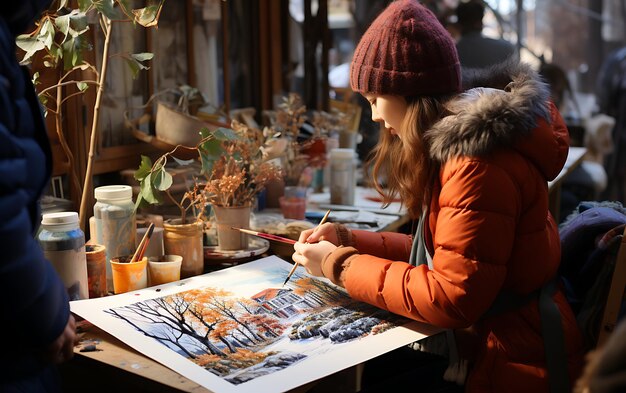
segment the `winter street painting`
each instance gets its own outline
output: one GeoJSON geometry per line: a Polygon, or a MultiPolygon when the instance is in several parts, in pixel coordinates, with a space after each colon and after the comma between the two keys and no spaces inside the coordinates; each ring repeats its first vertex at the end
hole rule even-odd
{"type": "Polygon", "coordinates": [[[267,258],[173,283],[109,297],[71,302],[71,310],[140,352],[214,392],[275,392],[288,390],[349,367],[422,338],[433,329],[349,298],[344,290],[324,279],[312,278],[300,267],[286,285],[281,286],[292,265],[276,257],[267,258]]]}

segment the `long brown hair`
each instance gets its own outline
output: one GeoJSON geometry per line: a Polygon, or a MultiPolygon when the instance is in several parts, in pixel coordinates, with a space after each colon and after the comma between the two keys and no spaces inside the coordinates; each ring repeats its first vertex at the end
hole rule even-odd
{"type": "Polygon", "coordinates": [[[407,109],[400,132],[402,140],[385,130],[381,130],[378,143],[371,153],[368,163],[372,167],[371,178],[373,185],[383,198],[385,206],[392,202],[395,196],[399,194],[403,205],[407,207],[409,214],[414,218],[419,217],[425,204],[429,202],[433,189],[435,176],[439,168],[430,157],[423,134],[444,114],[444,97],[424,97],[407,98],[407,109]],[[386,180],[386,187],[380,184],[380,178],[386,180]]]}

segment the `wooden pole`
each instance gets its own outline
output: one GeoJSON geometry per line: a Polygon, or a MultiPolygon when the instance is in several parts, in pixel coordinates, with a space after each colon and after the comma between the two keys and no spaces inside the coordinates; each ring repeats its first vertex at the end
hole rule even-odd
{"type": "Polygon", "coordinates": [[[59,142],[68,160],[69,166],[68,175],[71,181],[71,186],[75,189],[77,193],[82,195],[82,192],[79,179],[75,169],[75,163],[76,161],[64,135],[61,119],[62,107],[62,99],[63,85],[59,83],[56,88],[56,111],[54,115],[55,119],[55,127],[59,140],[59,142]]]}
{"type": "Polygon", "coordinates": [[[92,178],[94,159],[98,136],[98,123],[103,90],[106,81],[109,47],[110,49],[111,27],[112,25],[110,20],[103,16],[105,28],[104,33],[105,37],[102,61],[102,68],[100,72],[92,122],[90,141],[87,163],[87,168],[83,185],[79,215],[80,227],[84,232],[87,222],[87,201],[91,199],[92,191],[92,178]]]}
{"type": "Polygon", "coordinates": [[[223,62],[222,66],[223,70],[223,75],[224,107],[225,111],[228,115],[230,112],[231,99],[230,82],[230,71],[229,64],[230,60],[229,53],[229,35],[228,2],[222,0],[221,5],[222,33],[222,42],[223,62]]]}
{"type": "Polygon", "coordinates": [[[317,16],[318,21],[316,24],[319,28],[319,33],[322,45],[321,56],[321,76],[320,80],[321,92],[320,109],[324,111],[329,111],[329,107],[330,103],[329,98],[329,82],[328,78],[329,68],[329,58],[328,54],[330,49],[330,31],[328,21],[328,5],[327,0],[320,0],[317,16]]]}

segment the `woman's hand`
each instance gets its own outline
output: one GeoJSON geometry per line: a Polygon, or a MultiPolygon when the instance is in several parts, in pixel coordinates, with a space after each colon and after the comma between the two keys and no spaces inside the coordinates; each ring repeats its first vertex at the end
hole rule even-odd
{"type": "Polygon", "coordinates": [[[310,275],[323,277],[324,276],[321,269],[321,263],[323,258],[335,250],[338,247],[328,241],[322,241],[312,244],[299,241],[294,246],[295,251],[292,257],[293,261],[303,266],[310,275]]]}
{"type": "Polygon", "coordinates": [[[339,241],[336,230],[333,223],[327,223],[315,228],[306,230],[301,232],[298,242],[303,243],[317,243],[321,241],[327,241],[335,245],[339,245],[339,241]]]}

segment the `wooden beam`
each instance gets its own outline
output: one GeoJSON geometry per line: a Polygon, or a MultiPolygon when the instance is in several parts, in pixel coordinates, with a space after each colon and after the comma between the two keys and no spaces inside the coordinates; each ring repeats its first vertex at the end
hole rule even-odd
{"type": "Polygon", "coordinates": [[[329,59],[328,55],[330,48],[330,32],[328,24],[328,4],[327,0],[319,0],[319,7],[316,19],[317,19],[318,33],[322,44],[321,57],[321,75],[319,83],[321,87],[321,99],[320,101],[321,109],[325,111],[329,111],[329,83],[328,79],[329,67],[329,59]]]}
{"type": "Polygon", "coordinates": [[[185,27],[187,39],[186,45],[187,59],[187,81],[190,86],[196,87],[197,83],[196,66],[195,62],[194,41],[194,36],[193,32],[194,28],[194,23],[193,0],[186,0],[185,7],[185,27]]]}
{"type": "Polygon", "coordinates": [[[258,18],[259,28],[258,35],[259,55],[260,60],[259,65],[260,76],[259,80],[260,88],[260,104],[261,108],[271,109],[271,76],[272,50],[269,44],[270,40],[269,6],[272,0],[260,0],[258,18]]]}
{"type": "Polygon", "coordinates": [[[272,86],[269,107],[263,107],[263,109],[273,109],[273,99],[274,95],[281,94],[283,90],[283,85],[282,80],[283,76],[282,67],[282,34],[281,5],[281,1],[270,1],[270,11],[269,15],[270,21],[270,40],[271,62],[270,74],[272,86]]]}
{"type": "Polygon", "coordinates": [[[220,1],[221,9],[222,31],[222,54],[223,62],[222,66],[223,72],[223,76],[224,106],[226,113],[230,113],[231,101],[230,71],[229,62],[229,3],[226,1],[220,1]]]}

